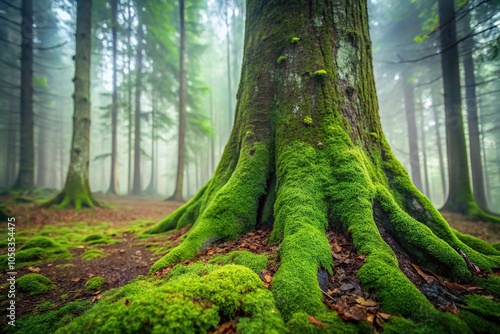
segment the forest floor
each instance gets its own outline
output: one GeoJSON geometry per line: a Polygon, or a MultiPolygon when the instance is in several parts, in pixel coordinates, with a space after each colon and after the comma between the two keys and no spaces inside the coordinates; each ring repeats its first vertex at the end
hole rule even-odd
{"type": "MultiPolygon", "coordinates": [[[[181,203],[164,201],[160,198],[134,197],[98,197],[110,207],[79,211],[43,209],[32,203],[17,203],[11,198],[3,197],[0,201],[5,203],[12,217],[16,217],[16,229],[17,249],[34,236],[45,236],[64,246],[72,255],[65,258],[54,257],[29,263],[17,270],[17,278],[29,273],[37,273],[48,277],[54,284],[54,289],[36,296],[23,293],[16,294],[16,317],[51,310],[56,310],[72,301],[89,301],[93,303],[101,298],[101,292],[124,285],[139,275],[147,275],[150,266],[171,248],[181,242],[186,229],[172,233],[141,238],[140,233],[176,209],[181,203]],[[95,276],[102,276],[107,282],[97,290],[86,290],[86,281],[95,276]],[[102,242],[91,242],[89,236],[100,235],[102,242]]],[[[347,320],[366,320],[376,328],[389,317],[375,301],[376,297],[363,290],[355,276],[363,261],[363,256],[356,256],[352,242],[345,235],[332,231],[328,235],[335,260],[335,275],[320,283],[325,295],[325,303],[347,320]]],[[[182,264],[200,260],[206,261],[216,254],[226,254],[235,250],[244,250],[269,255],[269,266],[259,274],[267,288],[270,284],[279,264],[276,257],[278,244],[268,244],[269,231],[256,230],[236,240],[209,247],[192,259],[182,264]]],[[[457,214],[442,213],[451,226],[460,231],[492,242],[500,242],[500,225],[468,220],[457,214]]],[[[6,298],[8,285],[0,285],[0,317],[5,320],[6,298]]],[[[416,280],[428,280],[431,273],[414,266],[413,273],[416,280]]],[[[235,323],[228,323],[221,325],[226,333],[235,328],[235,323]]],[[[0,254],[7,254],[6,243],[1,243],[0,254]]],[[[435,305],[452,312],[455,306],[435,305]]],[[[1,226],[2,239],[6,239],[5,226],[1,226]]],[[[172,268],[168,268],[158,275],[164,275],[172,268]]],[[[311,322],[317,321],[312,317],[311,322]]],[[[3,269],[1,275],[5,277],[3,269]]],[[[463,286],[458,289],[468,288],[463,286]]]]}

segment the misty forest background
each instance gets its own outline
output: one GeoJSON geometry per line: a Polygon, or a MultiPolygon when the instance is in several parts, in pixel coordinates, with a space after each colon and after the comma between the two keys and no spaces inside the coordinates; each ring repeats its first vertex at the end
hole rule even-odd
{"type": "MultiPolygon", "coordinates": [[[[175,188],[178,150],[180,25],[178,1],[158,0],[94,0],[92,12],[90,187],[93,193],[171,196],[175,188]],[[116,92],[113,88],[113,77],[116,72],[116,92]],[[114,131],[117,139],[114,146],[112,140],[114,131]]],[[[21,51],[26,25],[22,18],[22,0],[0,0],[0,187],[6,190],[15,188],[20,166],[20,147],[27,143],[33,147],[32,159],[33,187],[61,189],[64,185],[70,157],[73,109],[76,2],[67,0],[33,0],[33,123],[21,123],[21,109],[26,101],[21,99],[21,51]]],[[[393,151],[409,172],[415,185],[439,207],[445,202],[448,186],[447,148],[444,125],[444,110],[437,9],[437,2],[428,0],[370,0],[369,5],[375,75],[383,129],[393,151]]],[[[183,198],[189,199],[208,181],[214,172],[232,128],[243,52],[245,0],[185,0],[187,108],[186,157],[184,167],[183,198]]],[[[456,19],[461,70],[462,105],[471,174],[481,173],[486,203],[477,202],[495,212],[500,212],[500,57],[500,4],[496,1],[457,1],[456,19]]]]}

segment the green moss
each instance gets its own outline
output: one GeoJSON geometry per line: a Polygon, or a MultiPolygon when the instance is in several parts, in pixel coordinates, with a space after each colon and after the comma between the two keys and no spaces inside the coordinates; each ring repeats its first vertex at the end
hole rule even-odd
{"type": "Polygon", "coordinates": [[[23,246],[21,246],[20,250],[22,250],[34,248],[40,248],[45,249],[56,248],[60,246],[54,242],[53,239],[47,237],[41,236],[35,236],[27,241],[23,246]]]}
{"type": "Polygon", "coordinates": [[[500,298],[500,277],[495,275],[490,275],[489,277],[485,278],[475,278],[475,284],[485,289],[490,293],[494,295],[496,298],[500,298]]]}
{"type": "Polygon", "coordinates": [[[478,295],[468,295],[465,297],[466,307],[468,310],[481,316],[487,318],[491,318],[492,320],[496,319],[500,319],[500,303],[492,300],[487,299],[482,296],[478,295]]]}
{"type": "Polygon", "coordinates": [[[490,255],[500,255],[500,251],[496,250],[494,247],[483,240],[470,235],[464,234],[454,229],[452,229],[453,233],[456,235],[458,239],[468,246],[477,251],[483,254],[490,255]]]}
{"type": "Polygon", "coordinates": [[[36,333],[39,334],[47,334],[54,333],[57,329],[66,325],[90,307],[91,305],[90,301],[85,301],[81,302],[71,302],[57,310],[48,311],[41,313],[37,313],[24,316],[16,320],[15,327],[7,326],[3,329],[5,333],[28,334],[36,333]]]}
{"type": "Polygon", "coordinates": [[[212,258],[208,263],[215,263],[220,265],[231,264],[241,265],[247,267],[256,273],[260,273],[267,265],[268,261],[268,257],[266,255],[262,255],[254,254],[246,250],[241,251],[234,251],[229,253],[225,255],[217,255],[212,258]]]}
{"type": "Polygon", "coordinates": [[[31,295],[36,295],[44,293],[51,290],[55,289],[55,286],[50,279],[42,275],[35,273],[31,273],[22,276],[16,280],[16,284],[19,291],[22,292],[28,293],[31,295]]]}
{"type": "Polygon", "coordinates": [[[185,275],[189,275],[202,276],[206,275],[219,267],[219,266],[212,264],[207,264],[200,261],[196,261],[187,265],[178,264],[171,269],[165,277],[166,280],[171,279],[185,275]]]}
{"type": "Polygon", "coordinates": [[[108,281],[104,278],[100,276],[95,276],[91,278],[85,283],[85,291],[93,292],[96,291],[101,290],[103,287],[107,282],[108,281]]]}
{"type": "Polygon", "coordinates": [[[114,240],[108,236],[101,234],[92,234],[83,238],[82,241],[86,243],[91,245],[110,244],[116,241],[114,240]]]}
{"type": "Polygon", "coordinates": [[[495,250],[500,251],[500,242],[492,242],[491,245],[495,250]]]}
{"type": "Polygon", "coordinates": [[[183,333],[205,332],[215,329],[222,319],[230,319],[239,314],[238,329],[241,333],[284,333],[284,326],[271,294],[256,274],[246,267],[233,265],[227,265],[216,269],[202,277],[187,274],[166,280],[136,280],[120,289],[112,295],[102,300],[82,316],[66,327],[61,329],[56,333],[93,332],[113,333],[128,332],[183,333]]]}
{"type": "Polygon", "coordinates": [[[481,334],[496,334],[500,333],[500,327],[496,324],[485,319],[473,313],[464,310],[460,310],[459,316],[468,326],[468,327],[472,329],[474,333],[481,334]]]}
{"type": "Polygon", "coordinates": [[[312,334],[329,333],[339,333],[350,334],[365,333],[367,334],[372,333],[372,329],[365,323],[361,323],[356,325],[343,321],[335,312],[327,312],[315,315],[315,319],[323,323],[325,327],[319,325],[315,325],[309,320],[307,312],[296,312],[286,325],[290,329],[290,333],[312,334]]]}
{"type": "Polygon", "coordinates": [[[40,302],[36,307],[37,309],[41,310],[50,309],[48,308],[52,308],[56,305],[54,303],[48,300],[47,300],[40,302]]]}
{"type": "Polygon", "coordinates": [[[204,210],[188,233],[187,237],[180,245],[173,249],[165,256],[154,264],[149,273],[154,273],[160,269],[193,257],[198,251],[219,240],[229,240],[234,239],[247,231],[254,229],[257,222],[257,215],[260,197],[265,194],[270,161],[269,149],[267,145],[257,142],[253,144],[247,144],[242,147],[238,164],[230,179],[217,193],[204,210]]]}
{"type": "Polygon", "coordinates": [[[89,249],[82,254],[82,259],[87,260],[91,260],[101,258],[106,256],[104,252],[100,250],[96,249],[89,249]]]}
{"type": "Polygon", "coordinates": [[[316,70],[314,73],[315,76],[319,76],[322,77],[327,75],[327,71],[323,69],[319,69],[321,70],[316,70]]]}
{"type": "Polygon", "coordinates": [[[278,57],[277,62],[279,64],[280,64],[286,60],[287,58],[287,56],[282,55],[278,57]]]}
{"type": "Polygon", "coordinates": [[[379,139],[379,137],[377,133],[373,132],[371,132],[370,135],[375,141],[378,141],[379,139]]]}
{"type": "Polygon", "coordinates": [[[299,42],[300,40],[300,38],[298,37],[291,37],[291,43],[292,43],[294,44],[299,42]]]}
{"type": "Polygon", "coordinates": [[[313,121],[311,117],[310,116],[306,116],[305,118],[304,116],[303,123],[306,125],[312,125],[313,121]]]}

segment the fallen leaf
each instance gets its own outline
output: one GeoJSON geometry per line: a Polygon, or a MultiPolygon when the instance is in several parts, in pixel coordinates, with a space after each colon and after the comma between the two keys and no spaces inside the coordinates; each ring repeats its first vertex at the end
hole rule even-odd
{"type": "Polygon", "coordinates": [[[319,321],[313,317],[309,315],[308,314],[308,318],[309,320],[312,324],[326,328],[326,325],[320,321],[319,321]]]}
{"type": "Polygon", "coordinates": [[[338,245],[336,241],[335,241],[332,246],[334,250],[336,253],[340,253],[342,250],[342,248],[338,245]]]}
{"type": "Polygon", "coordinates": [[[373,325],[373,323],[375,319],[375,314],[371,313],[367,313],[366,316],[365,320],[371,324],[373,325]]]}
{"type": "Polygon", "coordinates": [[[367,300],[362,297],[358,297],[355,299],[357,303],[361,305],[366,307],[370,307],[377,306],[378,304],[378,303],[372,300],[367,300]]]}
{"type": "Polygon", "coordinates": [[[78,282],[82,279],[80,277],[77,277],[70,280],[73,282],[78,282]]]}
{"type": "Polygon", "coordinates": [[[447,305],[443,307],[443,309],[454,314],[458,314],[459,312],[455,304],[450,304],[452,305],[447,305]]]}
{"type": "Polygon", "coordinates": [[[383,319],[384,320],[389,320],[391,317],[391,315],[383,312],[379,312],[378,314],[377,312],[377,316],[383,319]]]}
{"type": "Polygon", "coordinates": [[[429,284],[434,282],[435,280],[436,279],[432,276],[425,274],[420,267],[412,263],[411,264],[411,265],[424,280],[429,284]]]}
{"type": "Polygon", "coordinates": [[[38,267],[34,267],[31,266],[27,267],[28,270],[32,272],[39,273],[41,269],[38,267]]]}
{"type": "Polygon", "coordinates": [[[272,276],[267,274],[265,274],[264,277],[265,282],[270,283],[272,280],[272,276]]]}

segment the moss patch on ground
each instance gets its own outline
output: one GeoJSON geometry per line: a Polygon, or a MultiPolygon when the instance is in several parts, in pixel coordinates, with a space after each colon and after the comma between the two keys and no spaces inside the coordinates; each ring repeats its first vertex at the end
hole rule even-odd
{"type": "Polygon", "coordinates": [[[20,292],[28,293],[31,295],[36,295],[44,293],[51,290],[55,289],[55,286],[52,281],[48,278],[40,274],[35,273],[31,273],[22,276],[16,280],[16,286],[20,292]]]}
{"type": "Polygon", "coordinates": [[[76,317],[82,314],[85,310],[89,309],[91,305],[90,301],[84,301],[82,302],[71,302],[57,310],[53,310],[29,315],[16,319],[15,327],[7,326],[3,329],[5,333],[27,334],[37,333],[38,334],[45,334],[54,333],[59,328],[69,323],[76,317]]]}
{"type": "Polygon", "coordinates": [[[101,290],[103,287],[107,282],[107,280],[103,277],[99,276],[95,276],[91,278],[85,283],[85,291],[92,292],[101,290]]]}
{"type": "Polygon", "coordinates": [[[106,255],[102,250],[96,249],[90,249],[86,251],[81,255],[82,259],[87,260],[92,260],[105,257],[106,255]]]}
{"type": "Polygon", "coordinates": [[[285,331],[284,324],[276,307],[270,291],[264,288],[263,283],[256,274],[246,267],[235,265],[228,265],[217,268],[202,277],[191,272],[168,279],[138,279],[120,289],[115,293],[99,302],[90,310],[67,326],[57,331],[57,333],[91,332],[116,333],[124,332],[185,333],[204,332],[215,329],[219,323],[238,317],[237,329],[242,333],[280,333],[285,331]]]}

